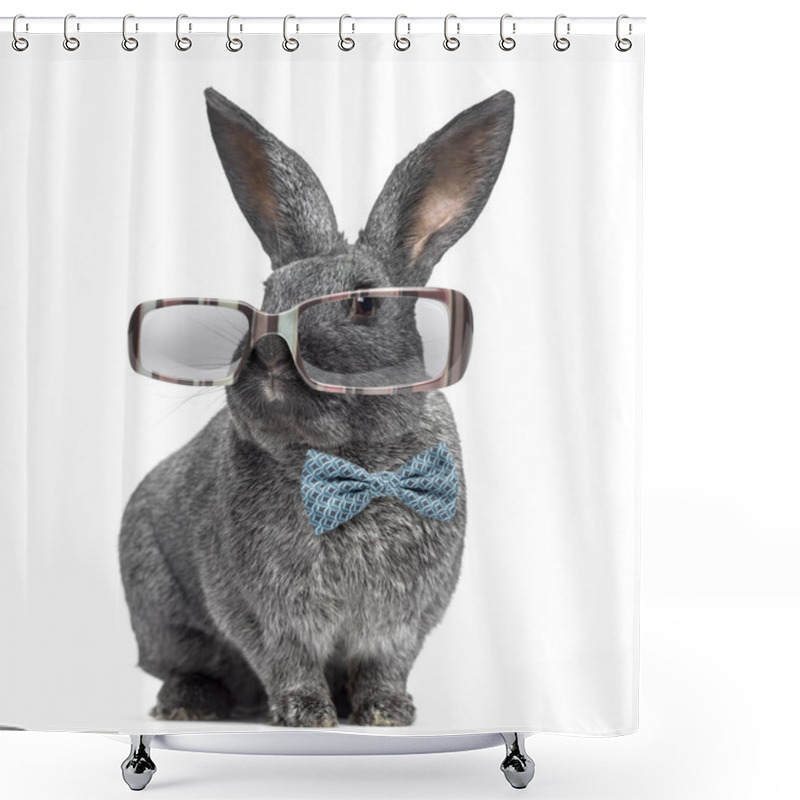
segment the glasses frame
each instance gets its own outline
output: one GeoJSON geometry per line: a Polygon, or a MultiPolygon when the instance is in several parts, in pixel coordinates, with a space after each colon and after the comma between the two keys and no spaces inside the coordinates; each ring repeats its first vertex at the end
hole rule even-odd
{"type": "Polygon", "coordinates": [[[473,318],[471,306],[466,296],[456,290],[424,287],[413,288],[367,288],[322,296],[305,301],[281,313],[273,314],[263,312],[244,302],[212,298],[179,298],[151,300],[139,304],[132,313],[128,328],[128,347],[131,366],[136,372],[151,378],[181,385],[196,386],[223,386],[233,384],[242,372],[257,342],[266,335],[279,335],[288,346],[297,370],[307,385],[316,390],[325,392],[368,395],[377,395],[434,390],[457,383],[465,372],[471,351],[473,331],[473,318]],[[407,297],[424,298],[439,301],[447,307],[449,315],[450,338],[447,362],[441,374],[425,381],[397,386],[371,387],[350,387],[324,383],[314,379],[308,374],[298,343],[298,323],[303,311],[320,303],[355,299],[364,297],[407,297]],[[239,310],[249,319],[250,334],[245,348],[233,373],[225,378],[206,380],[177,379],[149,370],[142,364],[140,356],[140,340],[143,319],[148,313],[157,309],[177,305],[200,305],[219,306],[239,310]]]}

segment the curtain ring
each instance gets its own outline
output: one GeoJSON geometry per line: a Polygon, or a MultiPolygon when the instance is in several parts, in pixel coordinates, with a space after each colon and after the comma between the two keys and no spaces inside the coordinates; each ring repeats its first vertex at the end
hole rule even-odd
{"type": "Polygon", "coordinates": [[[283,39],[282,46],[285,51],[290,52],[296,51],[299,47],[299,42],[297,38],[293,38],[288,37],[288,21],[292,19],[296,19],[296,17],[292,15],[288,15],[284,18],[283,27],[283,39]]]}
{"type": "Polygon", "coordinates": [[[139,45],[138,39],[134,37],[129,36],[127,32],[127,21],[135,16],[131,14],[127,14],[123,17],[122,24],[122,40],[121,45],[124,50],[131,52],[137,49],[139,45]]]}
{"type": "MultiPolygon", "coordinates": [[[[353,38],[343,36],[343,23],[345,19],[352,19],[351,15],[345,14],[339,18],[339,40],[338,45],[341,50],[346,52],[352,50],[355,46],[355,42],[353,38]]],[[[353,33],[355,30],[355,24],[351,22],[353,33]]]]}
{"type": "Polygon", "coordinates": [[[26,18],[23,14],[18,14],[13,18],[12,29],[12,48],[18,52],[23,52],[28,48],[29,44],[27,39],[18,35],[17,30],[17,20],[26,18]]]}
{"type": "MultiPolygon", "coordinates": [[[[444,38],[443,45],[446,50],[450,51],[454,51],[459,48],[461,43],[457,36],[450,36],[448,30],[449,20],[457,18],[455,14],[447,14],[444,20],[444,38]]],[[[460,33],[460,23],[456,23],[456,33],[460,33]]]]}
{"type": "MultiPolygon", "coordinates": [[[[558,30],[559,24],[559,20],[568,18],[565,14],[560,14],[555,17],[554,24],[554,37],[555,39],[553,44],[554,48],[560,52],[563,52],[569,49],[571,42],[565,37],[561,37],[558,30]]],[[[570,23],[567,21],[566,30],[568,36],[570,32],[570,23]]]]}
{"type": "MultiPolygon", "coordinates": [[[[500,19],[500,39],[499,46],[502,50],[507,51],[513,50],[516,45],[516,41],[514,38],[505,35],[504,28],[505,20],[512,18],[512,14],[503,14],[500,19]]],[[[512,23],[512,32],[516,32],[515,27],[515,23],[512,23]]]]}
{"type": "Polygon", "coordinates": [[[242,40],[238,38],[232,38],[231,33],[231,22],[235,19],[239,19],[238,15],[232,15],[228,17],[226,33],[227,36],[226,47],[230,52],[237,52],[241,50],[243,46],[242,40]]]}
{"type": "MultiPolygon", "coordinates": [[[[630,39],[626,38],[621,38],[620,33],[620,24],[623,19],[628,19],[628,15],[620,15],[616,21],[616,39],[615,46],[618,51],[623,52],[629,51],[632,47],[632,43],[630,39]]],[[[632,27],[629,22],[629,35],[632,31],[632,27]]]]}
{"type": "MultiPolygon", "coordinates": [[[[71,13],[65,16],[64,21],[64,35],[63,46],[67,51],[76,51],[80,45],[80,41],[75,37],[69,35],[68,28],[68,20],[77,16],[71,13]]],[[[75,29],[79,30],[79,26],[75,29]]]]}
{"type": "Polygon", "coordinates": [[[409,49],[411,45],[410,39],[408,38],[408,34],[410,34],[410,23],[406,23],[407,27],[407,36],[403,37],[400,37],[399,32],[399,23],[400,19],[407,19],[406,15],[402,14],[395,17],[394,33],[395,37],[394,46],[398,51],[404,51],[409,49]]]}
{"type": "MultiPolygon", "coordinates": [[[[180,28],[180,23],[181,19],[188,18],[188,14],[179,14],[176,19],[176,38],[175,45],[178,50],[183,51],[189,50],[192,46],[192,40],[188,37],[181,35],[180,28]]],[[[191,24],[188,29],[191,31],[191,24]]]]}

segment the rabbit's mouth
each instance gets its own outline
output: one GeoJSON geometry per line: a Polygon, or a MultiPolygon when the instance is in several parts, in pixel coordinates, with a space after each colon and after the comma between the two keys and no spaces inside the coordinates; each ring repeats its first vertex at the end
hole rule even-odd
{"type": "Polygon", "coordinates": [[[262,381],[264,395],[268,402],[273,402],[279,400],[283,400],[285,396],[283,382],[273,376],[271,376],[262,381]]]}
{"type": "Polygon", "coordinates": [[[315,391],[306,385],[290,359],[287,363],[266,363],[266,359],[254,358],[237,380],[227,391],[228,405],[240,432],[253,441],[269,449],[285,441],[302,441],[317,446],[336,444],[345,433],[347,428],[344,419],[347,403],[345,396],[315,391]]]}
{"type": "Polygon", "coordinates": [[[309,391],[295,369],[293,363],[289,362],[285,364],[274,365],[255,371],[252,378],[262,401],[269,405],[271,413],[277,412],[275,406],[286,404],[294,405],[302,401],[302,397],[309,391]]]}
{"type": "Polygon", "coordinates": [[[284,401],[288,399],[288,394],[293,390],[288,384],[294,384],[296,381],[288,381],[281,375],[270,374],[259,379],[264,399],[269,403],[274,403],[284,401]]]}

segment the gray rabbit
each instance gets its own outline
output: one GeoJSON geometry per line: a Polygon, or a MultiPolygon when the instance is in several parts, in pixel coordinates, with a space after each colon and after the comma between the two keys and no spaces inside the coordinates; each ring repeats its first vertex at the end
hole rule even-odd
{"type": "MultiPolygon", "coordinates": [[[[191,441],[157,465],[139,484],[124,511],[119,546],[122,577],[139,652],[139,667],[164,681],[151,714],[163,720],[227,719],[266,709],[271,725],[331,727],[341,718],[360,725],[406,726],[413,722],[416,710],[407,691],[407,677],[427,634],[443,618],[459,576],[466,520],[465,495],[459,440],[450,407],[440,391],[373,396],[316,392],[301,380],[282,338],[261,338],[238,380],[227,388],[227,405],[191,441]],[[440,443],[447,444],[461,476],[456,514],[447,522],[420,516],[395,498],[378,498],[338,529],[316,537],[301,500],[300,480],[306,453],[311,448],[346,459],[372,472],[397,470],[408,458],[440,443]]],[[[394,168],[355,244],[346,243],[319,179],[304,160],[228,99],[210,87],[205,94],[212,135],[236,201],[271,259],[273,271],[266,281],[262,310],[275,314],[309,298],[365,287],[423,286],[443,254],[469,229],[487,202],[505,158],[513,124],[513,96],[504,90],[462,112],[416,148],[394,168]]],[[[357,364],[358,351],[346,355],[357,364]]]]}

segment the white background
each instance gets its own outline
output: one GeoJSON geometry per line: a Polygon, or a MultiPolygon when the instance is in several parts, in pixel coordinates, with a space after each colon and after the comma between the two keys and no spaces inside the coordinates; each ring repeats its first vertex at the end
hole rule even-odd
{"type": "MultiPolygon", "coordinates": [[[[798,785],[791,767],[798,745],[797,633],[800,599],[794,578],[800,553],[798,375],[800,261],[794,235],[799,215],[795,61],[790,39],[800,20],[793,6],[673,2],[621,8],[602,3],[572,2],[568,9],[541,4],[516,13],[612,16],[623,12],[648,16],[645,91],[645,216],[641,730],[634,736],[608,740],[539,736],[528,741],[539,771],[529,791],[542,798],[594,798],[795,797],[798,785]]],[[[500,750],[467,754],[427,756],[293,759],[211,756],[156,752],[159,772],[148,791],[164,797],[506,797],[510,791],[498,770],[500,750]]],[[[5,789],[9,797],[108,797],[127,792],[117,771],[125,749],[115,742],[78,734],[3,733],[0,742],[5,789]]],[[[241,1],[236,9],[196,1],[190,9],[151,3],[125,9],[115,3],[83,2],[80,14],[283,13],[241,1]]],[[[457,8],[436,1],[396,8],[381,3],[380,13],[487,15],[513,10],[463,0],[457,8]]],[[[346,9],[308,0],[284,11],[297,14],[377,13],[377,3],[351,2],[346,9]]],[[[39,3],[22,11],[34,16],[67,13],[61,3],[39,3]]]]}

